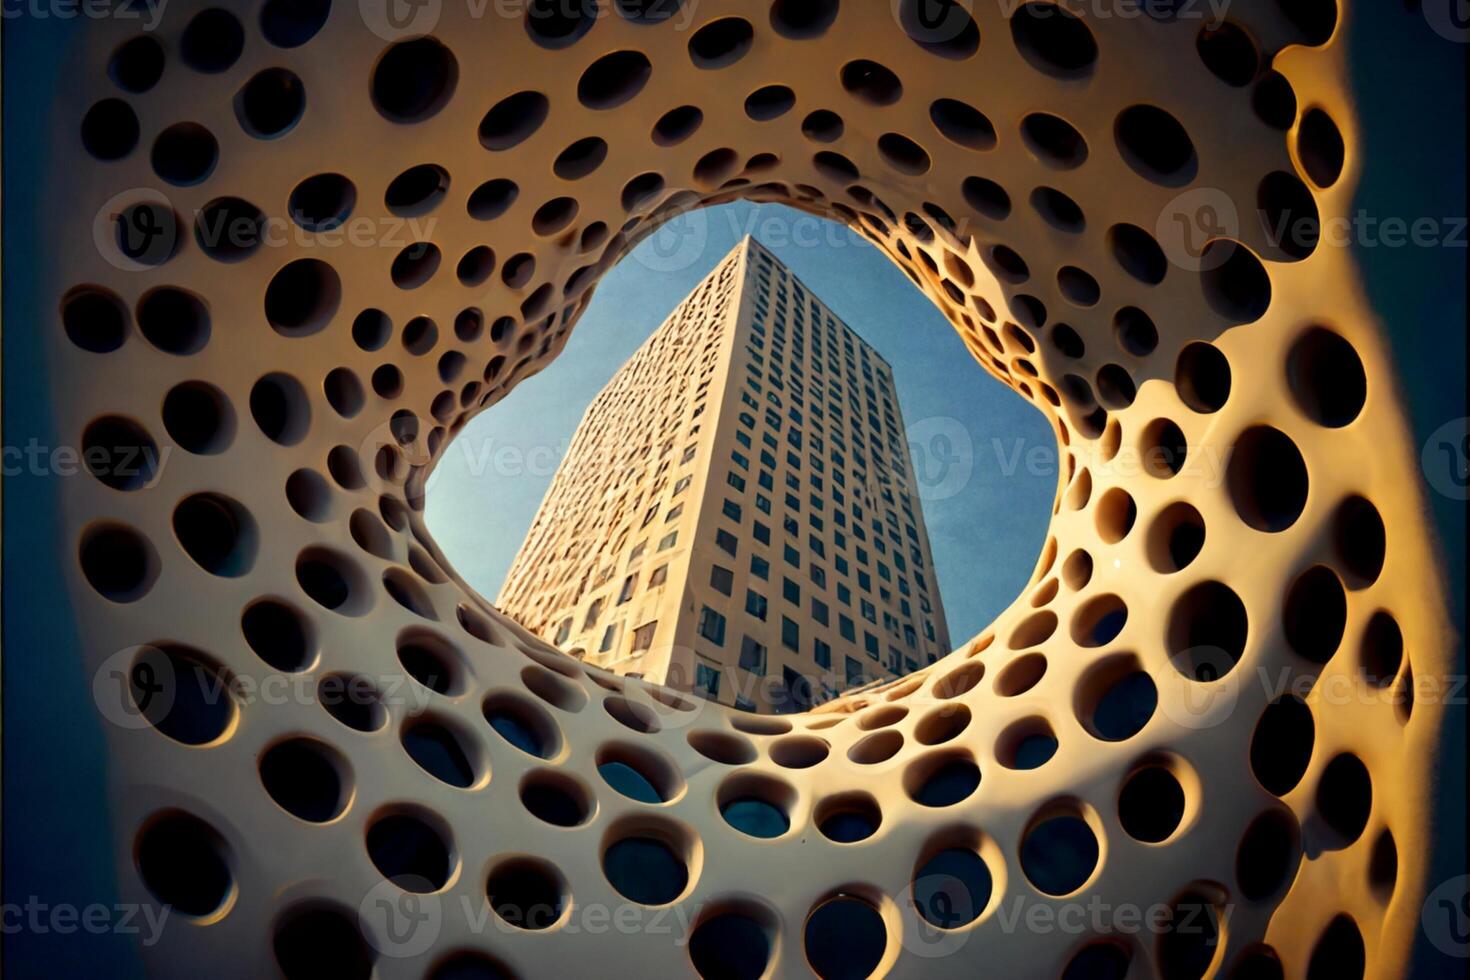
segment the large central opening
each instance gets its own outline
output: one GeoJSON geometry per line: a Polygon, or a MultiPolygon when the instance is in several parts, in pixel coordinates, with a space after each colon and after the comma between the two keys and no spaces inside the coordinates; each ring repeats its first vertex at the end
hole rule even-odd
{"type": "Polygon", "coordinates": [[[979,633],[1024,588],[1045,537],[1059,472],[1055,438],[1042,413],[982,371],[946,319],[885,254],[843,224],[782,205],[740,202],[690,211],[667,222],[606,274],[554,367],[523,383],[509,403],[477,416],[449,445],[428,487],[425,517],[437,543],[469,585],[564,651],[616,672],[640,675],[751,711],[799,711],[849,690],[902,677],[979,633]],[[702,354],[701,374],[678,377],[677,358],[702,354]],[[651,589],[668,592],[657,620],[642,599],[651,589]],[[565,565],[543,576],[545,560],[565,565]],[[542,608],[521,601],[533,590],[542,608]],[[744,239],[756,242],[741,261],[744,239]]]}

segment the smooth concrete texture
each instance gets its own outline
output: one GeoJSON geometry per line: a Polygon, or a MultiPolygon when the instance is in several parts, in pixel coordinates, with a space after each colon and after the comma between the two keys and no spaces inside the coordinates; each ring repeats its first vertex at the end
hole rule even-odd
{"type": "Polygon", "coordinates": [[[98,447],[97,478],[57,481],[59,555],[108,745],[113,853],[121,893],[131,901],[172,903],[183,927],[143,952],[158,975],[424,975],[457,954],[492,956],[503,974],[577,976],[615,961],[628,975],[718,975],[707,955],[751,975],[1057,976],[1078,956],[1131,962],[1131,975],[1199,976],[1278,958],[1287,976],[1404,975],[1435,843],[1427,818],[1454,638],[1385,339],[1362,291],[1355,251],[1271,242],[1255,207],[1275,216],[1346,215],[1362,164],[1345,59],[1353,9],[1234,6],[1230,14],[1294,90],[1289,114],[1280,81],[1237,86],[1241,47],[1196,46],[1197,24],[1116,18],[1070,22],[1052,10],[954,13],[925,28],[905,5],[700,5],[661,24],[611,11],[578,25],[472,16],[448,3],[414,32],[438,41],[391,41],[395,29],[372,7],[335,6],[323,25],[240,7],[238,23],[165,21],[163,78],[146,85],[148,63],[136,50],[108,77],[108,60],[139,30],[121,18],[84,26],[67,55],[73,86],[56,100],[53,167],[41,187],[49,246],[37,261],[35,292],[50,298],[45,381],[55,431],[78,445],[98,447]],[[587,671],[496,614],[439,560],[416,509],[428,466],[472,412],[502,398],[563,344],[596,277],[671,208],[753,195],[839,215],[867,232],[937,302],[982,366],[1043,408],[1070,457],[1033,585],[992,626],[927,671],[812,714],[774,723],[587,671]],[[1011,912],[1102,907],[1110,924],[1133,908],[1220,922],[1205,933],[1040,926],[1011,912]],[[203,244],[193,222],[225,195],[258,207],[286,242],[203,244]],[[286,218],[292,188],[318,174],[341,174],[354,190],[350,216],[376,221],[378,245],[323,247],[323,221],[348,211],[345,183],[329,179],[298,199],[311,233],[286,218]],[[943,888],[929,862],[952,850],[979,858],[993,887],[943,888]],[[435,218],[421,229],[443,260],[383,244],[391,210],[435,218]],[[682,869],[658,893],[630,885],[621,843],[682,869]],[[877,810],[877,831],[842,844],[824,832],[834,814],[877,810]],[[113,214],[134,230],[168,228],[129,258],[115,248],[113,214]],[[382,697],[365,705],[329,679],[366,675],[382,697]],[[460,261],[487,245],[498,259],[489,279],[470,287],[483,263],[460,261]],[[129,471],[140,443],[157,448],[157,472],[129,471]],[[1169,236],[1207,219],[1217,246],[1169,236]],[[1117,714],[1110,692],[1156,690],[1117,714]],[[587,136],[607,142],[601,162],[585,173],[587,136]]]}

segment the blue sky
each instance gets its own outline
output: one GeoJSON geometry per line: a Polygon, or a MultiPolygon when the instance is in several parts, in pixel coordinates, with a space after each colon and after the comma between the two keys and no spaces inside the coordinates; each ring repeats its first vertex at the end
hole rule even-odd
{"type": "Polygon", "coordinates": [[[952,639],[958,645],[982,629],[1024,586],[1043,542],[1055,484],[1055,441],[1038,411],[982,370],[935,307],[883,254],[840,225],[781,206],[739,203],[700,210],[676,219],[643,243],[606,275],[559,359],[465,427],[436,469],[428,494],[425,519],[441,549],[472,587],[493,600],[588,403],[659,323],[746,233],[768,248],[891,363],[906,425],[952,639]]]}

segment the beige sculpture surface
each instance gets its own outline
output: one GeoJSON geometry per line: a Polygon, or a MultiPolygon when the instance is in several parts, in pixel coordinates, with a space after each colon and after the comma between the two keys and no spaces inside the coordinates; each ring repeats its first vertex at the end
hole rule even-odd
{"type": "Polygon", "coordinates": [[[1360,167],[1343,50],[1353,11],[1328,1],[1235,3],[1213,31],[1196,16],[1074,16],[1050,5],[602,0],[543,17],[547,5],[229,2],[142,33],[126,18],[78,22],[72,92],[60,99],[44,288],[56,298],[51,347],[57,430],[90,450],[95,479],[65,481],[65,546],[110,750],[119,881],[130,900],[171,904],[175,918],[145,960],[159,976],[316,976],[694,976],[1403,976],[1425,886],[1438,703],[1413,695],[1446,674],[1451,640],[1390,358],[1348,249],[1316,244],[1303,221],[1346,215],[1360,167]],[[931,668],[804,716],[758,719],[621,680],[565,659],[493,610],[446,566],[421,521],[423,481],[456,431],[556,357],[601,274],[666,219],[692,206],[744,198],[780,201],[852,224],[895,261],[943,311],[983,367],[1052,420],[1064,466],[1050,532],[1029,588],[989,629],[931,668]]]}

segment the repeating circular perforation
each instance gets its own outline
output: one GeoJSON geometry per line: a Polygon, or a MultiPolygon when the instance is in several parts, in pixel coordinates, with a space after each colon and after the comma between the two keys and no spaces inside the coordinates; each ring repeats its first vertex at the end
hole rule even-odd
{"type": "MultiPolygon", "coordinates": [[[[864,976],[913,962],[912,929],[957,935],[1014,895],[1077,896],[1098,881],[1205,927],[1140,940],[1085,936],[1026,955],[1071,977],[1126,975],[1146,958],[1164,975],[1363,976],[1383,924],[1356,904],[1292,948],[1263,946],[1259,927],[1223,910],[1320,899],[1298,865],[1343,860],[1385,906],[1415,841],[1371,752],[1328,732],[1310,682],[1344,671],[1382,692],[1391,739],[1409,719],[1423,624],[1394,590],[1402,510],[1373,473],[1342,477],[1331,460],[1360,457],[1395,404],[1373,338],[1349,303],[1296,277],[1336,262],[1315,231],[1357,169],[1355,123],[1274,56],[1283,44],[1325,45],[1340,20],[1333,0],[1238,10],[1204,27],[1156,4],[1137,28],[1185,50],[1187,62],[1144,58],[1117,23],[1040,0],[992,16],[964,2],[780,0],[717,14],[677,0],[539,0],[468,32],[448,5],[428,32],[372,34],[331,0],[270,0],[249,11],[191,10],[174,37],[110,35],[63,135],[77,168],[101,189],[135,172],[195,201],[175,208],[123,197],[98,243],[148,272],[131,284],[89,253],[75,258],[52,302],[54,348],[79,394],[61,412],[84,457],[67,549],[81,621],[122,625],[124,694],[139,723],[116,733],[127,786],[141,764],[172,788],[165,749],[213,760],[250,725],[253,772],[229,772],[261,809],[188,814],[142,790],[122,834],[145,892],[180,913],[260,937],[261,974],[370,976],[383,941],[331,873],[346,863],[401,891],[474,900],[496,917],[496,942],[424,952],[426,976],[508,976],[586,895],[660,908],[700,894],[687,945],[624,939],[647,974],[758,977],[802,961],[818,977],[864,976]],[[567,660],[467,591],[424,530],[424,491],[452,436],[556,356],[601,276],[657,227],[694,207],[743,198],[781,201],[845,223],[881,248],[938,305],[982,366],[1036,405],[1056,427],[1062,467],[1049,547],[1022,595],[975,643],[917,675],[785,720],[739,714],[567,660]],[[711,875],[703,849],[735,857],[799,845],[849,869],[792,901],[711,875]],[[1159,208],[1207,178],[1268,228],[1214,228],[1182,257],[1159,208]],[[276,894],[235,890],[283,883],[275,855],[234,881],[266,818],[316,843],[329,871],[276,894]],[[162,584],[221,608],[218,643],[127,632],[161,603],[162,584]],[[1190,747],[1227,738],[1263,792],[1253,801],[1209,799],[1190,747]],[[1194,880],[1185,869],[1199,812],[1226,811],[1221,881],[1194,880]],[[270,715],[244,695],[243,683],[275,670],[315,693],[270,715]],[[404,220],[404,237],[363,248],[314,248],[359,218],[404,220]],[[1145,83],[1125,99],[1095,87],[1121,64],[1145,83]],[[1221,682],[1285,668],[1292,694],[1221,682]],[[1009,840],[985,836],[999,799],[1019,815],[1009,840]],[[341,92],[307,91],[317,63],[340,65],[341,92]],[[1235,711],[1216,726],[1189,712],[1233,695],[1235,711]],[[291,247],[262,249],[284,205],[291,247]],[[478,826],[449,819],[461,801],[484,814],[478,826]],[[1235,552],[1251,554],[1259,576],[1231,567],[1235,552]],[[131,231],[167,232],[140,250],[131,231]],[[1142,870],[1116,886],[1120,860],[1142,870]]],[[[958,953],[1005,959],[1029,940],[1010,934],[958,953]]],[[[170,938],[169,957],[217,942],[205,929],[170,938]]]]}

